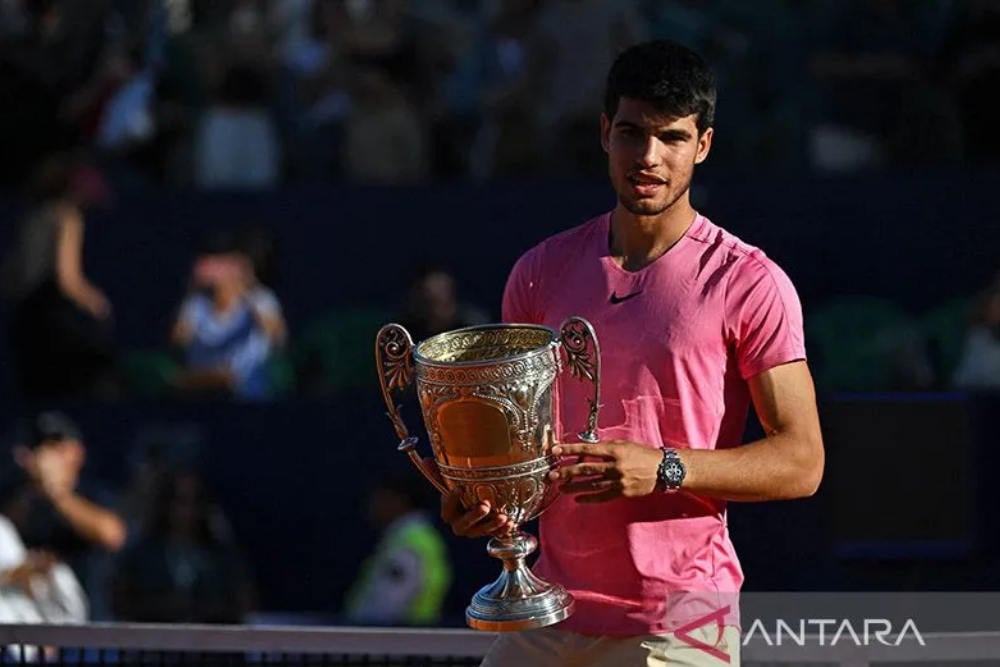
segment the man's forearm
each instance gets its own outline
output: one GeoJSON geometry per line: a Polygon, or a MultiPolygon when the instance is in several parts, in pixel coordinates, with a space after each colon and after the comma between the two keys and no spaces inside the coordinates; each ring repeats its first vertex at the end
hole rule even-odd
{"type": "Polygon", "coordinates": [[[50,497],[52,504],[78,534],[90,542],[97,544],[109,551],[118,551],[124,544],[127,532],[124,522],[114,513],[73,492],[69,492],[50,497]]]}
{"type": "Polygon", "coordinates": [[[823,448],[819,436],[799,433],[780,433],[736,448],[717,450],[682,449],[677,452],[687,471],[682,489],[699,495],[735,501],[761,501],[799,498],[814,495],[821,480],[824,462],[823,448]]]}

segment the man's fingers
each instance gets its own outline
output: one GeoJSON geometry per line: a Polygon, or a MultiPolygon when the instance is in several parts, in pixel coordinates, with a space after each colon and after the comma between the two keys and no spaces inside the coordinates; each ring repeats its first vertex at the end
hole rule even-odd
{"type": "Polygon", "coordinates": [[[461,502],[460,494],[457,491],[453,490],[442,496],[441,511],[441,517],[444,522],[449,524],[456,519],[461,516],[464,511],[464,507],[461,502]]]}
{"type": "Polygon", "coordinates": [[[561,443],[553,447],[552,453],[557,456],[575,455],[586,456],[593,456],[608,459],[614,459],[615,455],[614,448],[605,443],[590,444],[580,443],[575,443],[565,444],[561,443]]]}
{"type": "Polygon", "coordinates": [[[512,523],[506,515],[502,514],[491,514],[489,517],[481,521],[470,528],[462,535],[466,537],[484,537],[497,535],[509,531],[512,527],[512,523]]]}
{"type": "Polygon", "coordinates": [[[481,504],[451,525],[456,535],[468,537],[480,537],[489,535],[503,528],[508,522],[508,517],[504,514],[491,512],[487,509],[481,513],[483,505],[481,504]]]}
{"type": "Polygon", "coordinates": [[[444,522],[449,524],[455,535],[472,538],[496,535],[507,532],[513,528],[513,523],[507,515],[494,511],[489,501],[480,501],[468,509],[462,504],[460,494],[456,489],[442,496],[441,518],[444,522]]]}
{"type": "Polygon", "coordinates": [[[563,479],[567,480],[582,476],[615,476],[615,465],[611,462],[597,462],[591,461],[587,462],[574,464],[563,466],[549,473],[549,478],[553,480],[563,479]]]}

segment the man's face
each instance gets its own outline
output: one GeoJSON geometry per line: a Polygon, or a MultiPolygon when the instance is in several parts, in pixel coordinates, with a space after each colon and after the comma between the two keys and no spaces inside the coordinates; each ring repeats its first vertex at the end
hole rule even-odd
{"type": "Polygon", "coordinates": [[[86,451],[81,441],[75,438],[56,437],[44,440],[37,447],[36,454],[50,455],[58,459],[63,466],[75,475],[79,473],[85,463],[86,451]]]}
{"type": "Polygon", "coordinates": [[[601,117],[602,144],[609,157],[609,174],[622,206],[635,215],[654,216],[664,212],[688,193],[695,165],[705,160],[710,149],[713,130],[709,128],[699,136],[696,124],[696,114],[675,118],[660,113],[650,103],[630,98],[622,97],[614,117],[610,119],[604,113],[601,117]]]}
{"type": "Polygon", "coordinates": [[[212,288],[239,284],[245,279],[246,269],[245,259],[237,253],[206,255],[198,258],[193,268],[193,276],[195,285],[200,288],[212,288]]]}

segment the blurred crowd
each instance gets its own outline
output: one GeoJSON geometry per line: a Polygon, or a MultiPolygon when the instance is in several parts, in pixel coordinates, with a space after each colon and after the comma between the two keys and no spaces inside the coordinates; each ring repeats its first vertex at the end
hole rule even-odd
{"type": "Polygon", "coordinates": [[[62,412],[45,411],[23,421],[14,439],[12,461],[4,463],[0,477],[0,617],[6,622],[78,623],[96,619],[117,619],[150,622],[241,622],[254,606],[255,591],[252,577],[220,507],[214,502],[190,448],[179,447],[176,433],[166,439],[149,438],[133,454],[131,477],[123,489],[113,488],[87,472],[85,437],[74,420],[62,412]]]}
{"type": "MultiPolygon", "coordinates": [[[[260,608],[255,574],[223,506],[217,501],[204,472],[211,445],[200,426],[182,423],[143,427],[128,447],[128,472],[123,484],[100,479],[86,463],[88,448],[108,443],[91,443],[67,413],[47,409],[22,420],[9,442],[11,460],[0,463],[0,622],[76,624],[100,619],[154,623],[250,623],[269,610],[260,608]]],[[[343,624],[388,625],[425,625],[441,622],[452,574],[449,552],[429,508],[437,504],[434,490],[412,470],[377,477],[367,490],[365,518],[377,535],[367,558],[351,573],[354,584],[325,610],[296,610],[301,617],[321,612],[343,624]]]]}
{"type": "Polygon", "coordinates": [[[996,97],[988,94],[1000,77],[1000,4],[991,0],[766,0],[761,2],[669,0],[14,0],[0,1],[0,97],[13,102],[0,108],[0,140],[5,149],[2,182],[16,184],[25,167],[49,151],[80,147],[94,157],[120,187],[266,188],[287,182],[336,180],[395,185],[445,179],[519,178],[603,173],[604,165],[596,135],[604,71],[619,48],[642,37],[662,36],[677,39],[704,52],[720,72],[718,128],[727,138],[716,147],[712,163],[836,170],[935,163],[997,163],[996,97]]]}

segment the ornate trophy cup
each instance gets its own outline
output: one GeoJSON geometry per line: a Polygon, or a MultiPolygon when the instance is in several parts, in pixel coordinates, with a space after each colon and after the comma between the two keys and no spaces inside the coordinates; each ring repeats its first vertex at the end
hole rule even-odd
{"type": "Polygon", "coordinates": [[[464,328],[437,335],[415,345],[406,329],[396,323],[383,326],[376,338],[376,358],[382,392],[400,442],[398,450],[406,453],[425,477],[443,493],[456,488],[467,508],[486,500],[494,511],[507,515],[514,526],[508,533],[489,539],[488,553],[504,562],[500,578],[476,592],[466,612],[467,623],[474,629],[508,631],[548,626],[567,618],[573,611],[573,599],[562,586],[538,579],[524,563],[537,546],[536,538],[520,530],[521,524],[536,517],[550,505],[558,493],[547,477],[557,461],[551,453],[554,438],[552,385],[564,365],[578,380],[592,383],[587,429],[578,435],[583,442],[596,442],[600,376],[598,340],[590,323],[576,316],[563,321],[559,333],[545,326],[495,324],[464,328]],[[418,438],[410,436],[392,396],[393,391],[407,388],[416,371],[417,394],[436,463],[436,471],[416,452],[418,438]]]}

